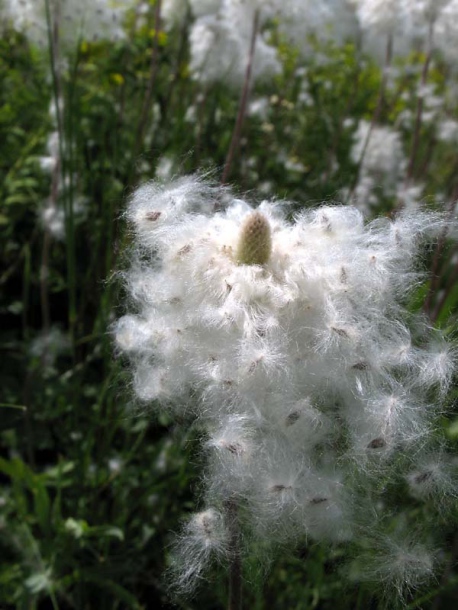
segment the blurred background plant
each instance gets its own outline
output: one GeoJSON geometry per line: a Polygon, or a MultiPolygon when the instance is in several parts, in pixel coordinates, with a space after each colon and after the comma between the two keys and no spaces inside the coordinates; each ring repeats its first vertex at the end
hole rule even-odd
{"type": "MultiPolygon", "coordinates": [[[[455,216],[458,187],[458,46],[458,1],[297,0],[258,2],[254,0],[0,0],[0,117],[1,335],[2,341],[0,451],[0,602],[3,608],[150,608],[171,603],[161,574],[168,566],[171,535],[197,506],[201,492],[196,476],[202,459],[197,449],[197,430],[180,430],[166,415],[156,416],[135,404],[125,363],[114,360],[109,325],[122,311],[119,284],[111,278],[125,264],[123,254],[131,239],[124,229],[123,211],[133,187],[153,177],[163,180],[194,171],[208,171],[252,197],[295,200],[297,210],[325,201],[354,204],[369,218],[394,214],[401,208],[433,208],[455,216]]],[[[247,561],[246,608],[377,608],[386,603],[371,583],[362,584],[350,581],[342,577],[342,548],[311,544],[270,564],[268,572],[247,561]]],[[[419,527],[430,527],[434,538],[443,541],[437,581],[408,595],[408,608],[455,608],[458,594],[456,511],[455,502],[441,513],[407,494],[396,499],[419,527]]],[[[458,252],[445,231],[434,248],[424,252],[425,267],[431,268],[430,279],[420,284],[411,304],[412,312],[421,310],[449,337],[455,334],[458,309],[458,252]]],[[[215,565],[212,586],[202,586],[193,600],[174,599],[177,607],[223,608],[227,594],[224,570],[215,565]]],[[[440,424],[448,437],[452,458],[456,459],[458,428],[454,389],[440,424]]]]}

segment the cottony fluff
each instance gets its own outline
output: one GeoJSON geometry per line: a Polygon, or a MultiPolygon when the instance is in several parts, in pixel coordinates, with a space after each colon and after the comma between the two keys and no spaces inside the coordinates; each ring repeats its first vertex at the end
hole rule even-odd
{"type": "MultiPolygon", "coordinates": [[[[191,520],[178,544],[178,584],[185,589],[191,587],[213,555],[222,558],[228,552],[224,505],[237,502],[243,530],[270,544],[311,539],[338,542],[360,539],[377,530],[377,541],[382,536],[383,506],[373,502],[380,494],[381,480],[414,490],[416,498],[428,498],[440,492],[441,500],[454,489],[449,463],[439,467],[432,437],[439,393],[446,391],[454,366],[453,349],[422,320],[408,315],[403,304],[420,279],[414,262],[422,238],[442,231],[443,217],[430,213],[400,214],[395,220],[380,219],[365,225],[361,213],[353,207],[329,206],[303,211],[290,221],[281,204],[264,201],[255,210],[243,200],[232,198],[228,191],[193,176],[167,184],[148,183],[134,193],[127,212],[135,242],[131,268],[123,276],[135,311],[119,319],[115,326],[116,344],[132,361],[134,391],[140,400],[183,418],[194,418],[203,432],[202,450],[207,457],[205,510],[191,520]]],[[[410,560],[403,563],[401,553],[396,562],[387,562],[383,580],[409,583],[410,560]]],[[[419,583],[423,564],[428,577],[432,562],[415,563],[411,584],[419,583]]],[[[396,541],[386,540],[379,548],[398,548],[396,541]]]]}

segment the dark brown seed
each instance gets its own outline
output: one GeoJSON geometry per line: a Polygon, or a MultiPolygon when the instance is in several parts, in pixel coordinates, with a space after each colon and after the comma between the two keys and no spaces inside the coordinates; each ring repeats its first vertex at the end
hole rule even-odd
{"type": "Polygon", "coordinates": [[[331,327],[331,331],[332,330],[338,334],[340,336],[348,338],[349,337],[348,332],[344,329],[335,327],[331,327]]]}
{"type": "Polygon", "coordinates": [[[254,372],[257,366],[258,362],[256,361],[255,361],[251,363],[248,369],[248,371],[250,374],[254,372]]]}
{"type": "Polygon", "coordinates": [[[414,480],[415,483],[420,484],[425,482],[431,478],[432,477],[432,473],[430,471],[426,471],[426,472],[416,475],[413,480],[414,480]]]}
{"type": "Polygon", "coordinates": [[[371,449],[375,449],[382,448],[386,446],[386,441],[382,438],[377,438],[373,440],[366,446],[371,449]]]}
{"type": "Polygon", "coordinates": [[[276,484],[271,487],[271,491],[274,492],[278,493],[284,491],[293,489],[291,488],[293,487],[280,484],[276,484]]]}
{"type": "Polygon", "coordinates": [[[363,362],[359,362],[352,366],[353,369],[359,370],[364,371],[362,370],[367,370],[369,367],[367,363],[363,362]]]}
{"type": "Polygon", "coordinates": [[[187,254],[192,250],[192,246],[189,244],[188,244],[184,246],[178,251],[178,255],[182,256],[183,255],[187,254]]]}
{"type": "Polygon", "coordinates": [[[161,214],[161,212],[159,211],[151,211],[153,212],[148,212],[146,215],[146,219],[152,221],[156,221],[160,218],[161,214]]]}
{"type": "Polygon", "coordinates": [[[310,504],[315,505],[317,505],[328,501],[328,499],[323,497],[315,497],[317,498],[313,498],[310,502],[310,504]]]}
{"type": "Polygon", "coordinates": [[[297,422],[300,418],[300,412],[296,411],[292,412],[286,417],[286,426],[290,426],[297,422]]]}
{"type": "Polygon", "coordinates": [[[239,455],[243,453],[243,449],[241,445],[238,443],[230,443],[228,444],[224,444],[224,447],[231,453],[235,455],[239,455]]]}

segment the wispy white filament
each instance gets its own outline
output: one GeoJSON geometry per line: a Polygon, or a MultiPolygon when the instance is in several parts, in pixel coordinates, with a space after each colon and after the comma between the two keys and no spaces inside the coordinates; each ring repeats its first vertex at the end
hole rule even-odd
{"type": "MultiPolygon", "coordinates": [[[[439,235],[445,220],[435,213],[403,213],[393,220],[383,218],[365,225],[361,213],[353,207],[327,206],[301,212],[288,221],[286,207],[265,200],[256,210],[270,227],[271,251],[262,264],[241,264],[237,257],[240,235],[257,236],[245,229],[254,209],[247,203],[197,177],[185,177],[169,184],[148,183],[135,192],[128,209],[135,245],[131,268],[124,277],[137,313],[123,316],[114,327],[118,347],[132,360],[135,392],[142,401],[166,407],[181,418],[194,418],[203,431],[206,460],[207,502],[218,510],[234,497],[244,505],[243,523],[269,544],[308,537],[338,542],[358,537],[362,507],[370,508],[380,475],[413,486],[412,464],[422,464],[424,449],[431,451],[438,394],[447,387],[454,367],[454,351],[420,319],[408,315],[403,305],[421,278],[415,262],[421,240],[439,235]],[[408,458],[405,472],[399,472],[399,460],[408,458]]],[[[196,551],[194,525],[190,528],[191,567],[184,551],[181,585],[190,585],[208,559],[207,551],[196,551]]],[[[401,565],[401,580],[411,565],[418,581],[420,566],[407,560],[401,565]]],[[[211,541],[221,553],[221,532],[211,541]]]]}

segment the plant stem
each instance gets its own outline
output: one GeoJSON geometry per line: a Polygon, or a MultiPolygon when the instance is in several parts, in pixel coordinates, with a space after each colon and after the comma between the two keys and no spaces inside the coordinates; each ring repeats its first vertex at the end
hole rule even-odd
{"type": "Polygon", "coordinates": [[[423,310],[426,314],[431,315],[432,302],[440,281],[439,267],[449,228],[449,223],[452,219],[458,195],[458,186],[456,186],[447,210],[447,222],[439,238],[435,252],[430,273],[430,286],[423,306],[423,310]]]}
{"type": "Polygon", "coordinates": [[[458,536],[456,533],[453,540],[453,544],[450,556],[446,566],[440,583],[440,587],[435,598],[434,599],[430,610],[440,610],[442,593],[446,589],[453,572],[453,568],[456,562],[456,558],[458,554],[458,536]]]}
{"type": "Polygon", "coordinates": [[[229,554],[230,558],[229,575],[229,587],[228,610],[242,610],[242,567],[241,544],[241,534],[238,515],[238,504],[236,498],[230,498],[224,504],[229,534],[229,554]]]}
{"type": "Polygon", "coordinates": [[[344,112],[340,114],[337,126],[334,132],[334,136],[330,153],[328,154],[327,167],[322,179],[322,184],[326,185],[327,182],[332,172],[333,165],[343,132],[344,123],[344,119],[350,115],[350,111],[354,104],[360,84],[360,69],[358,67],[354,75],[354,82],[353,95],[348,97],[344,112]]]}
{"type": "MultiPolygon", "coordinates": [[[[423,90],[418,97],[414,131],[412,142],[410,158],[407,174],[407,182],[409,182],[413,177],[418,148],[419,144],[423,113],[423,90]]],[[[423,67],[421,81],[421,86],[423,89],[427,81],[432,54],[433,46],[433,37],[434,25],[432,21],[429,26],[428,41],[428,46],[424,64],[423,67]]]]}
{"type": "Polygon", "coordinates": [[[455,264],[450,274],[447,285],[444,289],[442,294],[430,316],[431,322],[434,324],[437,320],[453,288],[458,280],[458,264],[455,264]]]}
{"type": "Polygon", "coordinates": [[[250,87],[252,67],[254,58],[256,42],[256,38],[259,26],[259,19],[260,13],[258,8],[254,14],[249,54],[243,87],[236,119],[230,145],[225,162],[221,180],[221,184],[226,184],[229,176],[234,156],[239,145],[241,133],[245,116],[250,87]]]}
{"type": "MultiPolygon", "coordinates": [[[[71,159],[71,131],[66,135],[65,130],[69,122],[64,120],[63,90],[61,67],[60,42],[60,27],[61,19],[60,4],[53,5],[52,11],[50,0],[45,0],[47,30],[48,34],[48,43],[54,101],[59,142],[58,153],[60,172],[63,186],[66,182],[65,178],[68,173],[70,185],[69,193],[64,189],[62,194],[65,218],[67,275],[69,303],[68,310],[69,331],[72,339],[72,346],[74,341],[76,319],[77,315],[76,296],[76,257],[74,249],[73,221],[72,168],[68,161],[68,154],[71,159]]],[[[57,193],[55,197],[57,202],[57,193]]]]}
{"type": "Polygon", "coordinates": [[[149,81],[148,82],[144,98],[137,130],[134,152],[134,162],[142,147],[146,129],[148,122],[158,67],[159,43],[159,36],[161,24],[161,6],[162,0],[157,0],[155,5],[154,22],[154,38],[151,52],[149,81]]]}
{"type": "Polygon", "coordinates": [[[359,181],[361,170],[367,150],[374,128],[380,117],[384,104],[388,70],[391,66],[393,49],[393,39],[391,34],[388,34],[384,67],[375,110],[373,114],[369,128],[365,139],[360,157],[358,161],[356,176],[355,177],[345,203],[348,204],[353,196],[359,181]]]}

